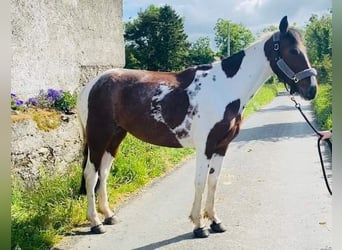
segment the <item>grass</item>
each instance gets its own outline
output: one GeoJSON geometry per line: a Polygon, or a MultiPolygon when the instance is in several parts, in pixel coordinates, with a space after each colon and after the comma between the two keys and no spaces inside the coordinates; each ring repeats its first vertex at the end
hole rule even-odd
{"type": "Polygon", "coordinates": [[[332,86],[328,84],[321,84],[318,89],[318,93],[316,98],[312,101],[314,110],[315,111],[316,117],[320,130],[325,130],[332,129],[332,86]]]}
{"type": "Polygon", "coordinates": [[[61,123],[61,113],[55,110],[51,109],[31,108],[26,109],[28,110],[21,111],[11,115],[11,121],[14,122],[21,122],[25,120],[32,120],[37,124],[37,128],[40,130],[45,131],[45,132],[50,131],[59,127],[61,123]]]}
{"type": "MultiPolygon", "coordinates": [[[[13,177],[12,184],[12,204],[11,208],[12,220],[12,248],[19,247],[22,249],[48,249],[52,246],[57,243],[64,233],[70,231],[73,227],[81,225],[85,223],[87,202],[84,196],[78,197],[78,191],[80,183],[81,170],[81,166],[69,166],[69,173],[59,176],[49,176],[41,170],[40,179],[36,185],[29,189],[23,186],[23,183],[13,177]]],[[[108,188],[111,205],[116,206],[151,180],[162,175],[173,166],[191,155],[195,151],[192,149],[173,149],[154,146],[140,141],[129,135],[125,139],[120,148],[115,165],[111,172],[111,176],[108,181],[108,188]]]]}
{"type": "Polygon", "coordinates": [[[243,116],[245,118],[249,117],[252,114],[257,110],[274,99],[277,95],[280,90],[284,89],[283,85],[279,83],[274,83],[276,84],[264,84],[248,103],[245,108],[245,110],[243,116]]]}
{"type": "MultiPolygon", "coordinates": [[[[12,218],[12,239],[11,241],[12,249],[19,247],[22,249],[48,249],[59,241],[65,233],[69,231],[76,226],[85,225],[86,221],[86,210],[87,204],[84,196],[78,197],[78,191],[80,183],[81,170],[81,166],[70,166],[67,174],[56,176],[50,176],[41,171],[40,178],[37,184],[31,188],[24,187],[22,182],[13,177],[12,186],[12,204],[11,208],[12,218]]],[[[132,136],[128,135],[123,142],[118,153],[115,163],[115,168],[112,168],[110,176],[108,180],[108,193],[111,206],[115,208],[130,196],[152,180],[164,174],[182,161],[188,158],[194,153],[194,149],[176,149],[154,146],[143,142],[136,139],[132,136]]],[[[253,98],[247,106],[244,116],[248,116],[263,105],[269,102],[276,96],[279,85],[270,85],[268,84],[263,86],[253,98]]]]}

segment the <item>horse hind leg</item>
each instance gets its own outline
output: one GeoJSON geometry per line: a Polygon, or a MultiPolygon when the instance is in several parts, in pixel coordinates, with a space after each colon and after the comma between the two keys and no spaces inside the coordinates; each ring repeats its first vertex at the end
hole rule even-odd
{"type": "Polygon", "coordinates": [[[99,123],[99,119],[94,119],[97,117],[89,116],[87,120],[91,119],[92,122],[88,122],[86,140],[87,138],[88,151],[84,150],[87,154],[87,160],[86,165],[83,172],[86,191],[88,203],[87,218],[90,222],[91,226],[91,232],[97,234],[104,233],[105,231],[104,227],[98,216],[96,208],[96,200],[95,193],[98,187],[102,185],[106,185],[105,181],[108,175],[105,170],[103,175],[101,177],[101,164],[107,166],[102,168],[106,169],[109,168],[111,163],[113,159],[106,154],[105,155],[106,148],[110,142],[111,139],[114,132],[111,124],[109,122],[105,127],[103,124],[99,123]],[[101,179],[103,183],[101,183],[101,179]]]}
{"type": "Polygon", "coordinates": [[[99,210],[105,217],[104,224],[107,225],[114,225],[117,221],[112,210],[110,209],[108,201],[107,188],[107,181],[110,171],[113,162],[116,155],[117,150],[121,142],[126,135],[126,131],[120,128],[117,128],[107,148],[102,157],[101,164],[99,170],[99,180],[100,178],[99,187],[97,193],[98,194],[99,210]]]}
{"type": "Polygon", "coordinates": [[[95,164],[91,162],[89,154],[88,153],[87,161],[83,174],[84,176],[86,192],[88,202],[87,219],[90,221],[91,225],[91,232],[97,234],[106,232],[105,231],[102,224],[97,214],[96,208],[95,189],[96,184],[98,180],[98,173],[96,169],[95,164]]]}

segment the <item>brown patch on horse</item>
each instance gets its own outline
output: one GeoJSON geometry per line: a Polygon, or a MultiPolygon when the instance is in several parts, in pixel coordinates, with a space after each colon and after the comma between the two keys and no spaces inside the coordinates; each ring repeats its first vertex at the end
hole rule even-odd
{"type": "Polygon", "coordinates": [[[189,98],[185,90],[181,88],[176,88],[169,93],[160,101],[161,109],[161,113],[164,120],[171,129],[173,129],[180,125],[184,120],[186,115],[188,114],[189,104],[189,98]]]}
{"type": "Polygon", "coordinates": [[[228,144],[236,137],[239,131],[241,120],[241,114],[239,114],[240,102],[240,98],[227,105],[222,120],[216,123],[209,133],[207,139],[205,153],[208,159],[211,159],[214,153],[224,157],[228,144]],[[231,121],[235,118],[235,123],[231,126],[231,121]]]}
{"type": "Polygon", "coordinates": [[[242,63],[242,61],[245,55],[245,53],[242,49],[242,51],[236,53],[229,57],[223,59],[221,63],[222,70],[224,71],[227,77],[228,78],[232,78],[239,70],[242,63]]]}
{"type": "MultiPolygon", "coordinates": [[[[154,76],[141,77],[140,73],[136,74],[134,71],[127,74],[124,70],[121,74],[113,73],[101,77],[94,85],[89,94],[87,128],[87,142],[91,152],[90,159],[95,165],[96,170],[99,168],[102,156],[105,151],[109,152],[113,155],[115,155],[117,148],[124,137],[127,130],[136,137],[142,140],[156,145],[172,147],[182,147],[178,140],[166,125],[155,120],[150,114],[152,98],[157,91],[159,85],[155,82],[144,82],[142,85],[141,82],[147,79],[152,79],[156,80],[154,76]]],[[[173,80],[171,84],[176,85],[175,78],[168,74],[162,74],[163,78],[159,77],[159,81],[165,81],[165,79],[173,80]]],[[[161,76],[161,74],[156,75],[161,76]]]]}
{"type": "MultiPolygon", "coordinates": [[[[177,79],[180,83],[180,87],[184,89],[186,89],[194,80],[197,70],[206,71],[212,69],[212,64],[202,64],[204,65],[200,65],[193,67],[188,68],[183,71],[177,73],[176,77],[177,79]]],[[[203,75],[204,77],[207,75],[203,75]]]]}
{"type": "Polygon", "coordinates": [[[183,88],[181,89],[186,89],[193,81],[194,80],[197,69],[195,67],[191,67],[189,68],[188,68],[183,71],[177,73],[176,78],[179,82],[180,83],[179,87],[183,88]]]}

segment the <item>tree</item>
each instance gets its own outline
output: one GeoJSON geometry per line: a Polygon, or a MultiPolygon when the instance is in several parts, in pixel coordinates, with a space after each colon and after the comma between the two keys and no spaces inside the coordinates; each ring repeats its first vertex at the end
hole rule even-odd
{"type": "Polygon", "coordinates": [[[215,39],[216,45],[218,49],[218,53],[221,57],[227,55],[228,43],[228,35],[230,42],[230,55],[239,51],[245,48],[255,40],[252,32],[241,24],[237,24],[230,21],[219,18],[214,28],[215,32],[215,39]]]}
{"type": "Polygon", "coordinates": [[[126,61],[126,68],[135,68],[151,70],[164,71],[178,70],[186,66],[186,60],[188,53],[189,44],[184,29],[184,22],[182,18],[178,16],[174,10],[170,6],[166,5],[161,7],[151,5],[144,11],[138,13],[138,17],[132,21],[126,23],[125,25],[126,61]]]}
{"type": "Polygon", "coordinates": [[[275,32],[279,30],[279,27],[275,25],[271,25],[267,27],[262,29],[261,31],[257,33],[257,37],[261,37],[266,34],[275,32]]]}
{"type": "Polygon", "coordinates": [[[305,37],[305,41],[309,58],[312,62],[313,66],[317,69],[318,73],[318,79],[320,83],[326,83],[331,84],[332,82],[332,25],[332,14],[327,14],[320,17],[316,15],[312,15],[309,20],[309,24],[306,26],[305,37]]]}
{"type": "Polygon", "coordinates": [[[213,62],[215,58],[214,59],[215,54],[213,50],[210,47],[210,41],[209,37],[199,37],[195,42],[191,43],[189,51],[189,57],[188,59],[189,65],[197,65],[211,63],[213,62]]]}

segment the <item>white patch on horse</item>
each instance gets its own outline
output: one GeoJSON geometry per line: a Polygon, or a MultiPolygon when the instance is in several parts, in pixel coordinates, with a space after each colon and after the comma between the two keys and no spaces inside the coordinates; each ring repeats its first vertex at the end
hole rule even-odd
{"type": "Polygon", "coordinates": [[[99,180],[100,178],[100,185],[98,191],[99,210],[104,214],[105,218],[109,218],[113,216],[114,213],[111,210],[108,203],[107,188],[107,178],[108,178],[111,166],[114,160],[114,158],[111,154],[106,151],[103,155],[102,158],[100,167],[99,172],[100,170],[99,180]]]}
{"type": "Polygon", "coordinates": [[[166,124],[166,123],[162,115],[162,111],[161,102],[167,94],[171,92],[173,89],[166,85],[163,85],[166,83],[162,82],[161,82],[158,89],[157,95],[156,95],[152,97],[151,108],[151,115],[156,121],[161,122],[166,124]]]}
{"type": "Polygon", "coordinates": [[[196,74],[193,81],[189,85],[185,90],[188,96],[189,100],[189,105],[186,116],[185,115],[184,119],[181,124],[176,127],[177,128],[172,129],[172,131],[176,136],[178,140],[183,147],[186,147],[193,146],[193,142],[191,132],[191,128],[193,123],[194,117],[198,112],[198,103],[197,96],[201,89],[202,84],[200,80],[208,75],[209,71],[208,70],[204,71],[200,70],[197,70],[196,74]]]}

